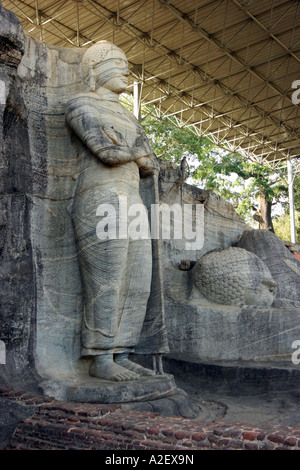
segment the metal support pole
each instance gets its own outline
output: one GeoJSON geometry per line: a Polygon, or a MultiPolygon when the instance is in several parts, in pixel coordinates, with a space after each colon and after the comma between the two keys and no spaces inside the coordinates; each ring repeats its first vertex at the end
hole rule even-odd
{"type": "Polygon", "coordinates": [[[296,239],[295,218],[294,202],[293,181],[293,167],[291,158],[288,158],[287,161],[288,182],[289,196],[289,203],[290,221],[291,237],[291,241],[292,243],[296,243],[296,239]]]}
{"type": "Polygon", "coordinates": [[[136,118],[140,121],[141,114],[140,113],[140,83],[136,80],[134,81],[133,90],[133,113],[136,118]]]}

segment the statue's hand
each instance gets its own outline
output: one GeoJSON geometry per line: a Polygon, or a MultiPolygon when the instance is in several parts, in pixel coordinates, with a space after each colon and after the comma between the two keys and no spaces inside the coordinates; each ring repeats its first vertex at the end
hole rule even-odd
{"type": "Polygon", "coordinates": [[[105,125],[103,125],[102,128],[103,131],[110,140],[116,145],[123,146],[127,146],[127,144],[123,137],[119,132],[115,130],[113,126],[105,125]]]}
{"type": "Polygon", "coordinates": [[[157,157],[152,152],[152,154],[146,157],[139,158],[136,162],[140,170],[141,176],[142,176],[146,177],[154,174],[158,174],[160,170],[160,166],[157,157]]]}

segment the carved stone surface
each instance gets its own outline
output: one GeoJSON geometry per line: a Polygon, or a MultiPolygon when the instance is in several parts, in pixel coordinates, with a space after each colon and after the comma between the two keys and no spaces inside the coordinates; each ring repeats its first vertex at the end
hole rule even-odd
{"type": "MultiPolygon", "coordinates": [[[[66,110],[77,96],[93,103],[87,83],[82,82],[79,72],[85,50],[51,47],[27,37],[24,42],[25,53],[17,69],[12,57],[19,58],[22,47],[6,55],[0,70],[6,87],[2,106],[4,131],[1,170],[1,215],[0,230],[1,256],[1,316],[0,339],[6,344],[7,364],[1,367],[1,383],[7,386],[34,378],[35,384],[48,379],[52,384],[81,383],[80,378],[89,376],[90,360],[88,356],[82,357],[81,338],[82,314],[84,302],[82,276],[74,227],[80,228],[75,220],[80,212],[75,195],[83,179],[80,141],[66,124],[66,110]]],[[[249,229],[230,204],[210,192],[186,184],[179,166],[160,161],[159,191],[161,202],[171,205],[177,203],[200,205],[203,209],[204,244],[194,250],[186,249],[186,239],[166,239],[162,241],[162,268],[163,272],[166,327],[171,357],[193,362],[238,363],[245,361],[270,367],[274,364],[291,364],[292,340],[300,338],[299,313],[299,262],[285,253],[281,259],[278,241],[273,246],[273,238],[267,240],[262,251],[257,239],[246,247],[246,237],[242,237],[238,247],[253,251],[267,266],[277,284],[277,296],[272,306],[260,307],[225,305],[208,300],[192,282],[192,273],[197,261],[215,249],[227,250],[237,244],[242,234],[249,229]]],[[[154,202],[152,196],[155,186],[152,178],[144,177],[139,182],[139,196],[146,206],[154,202]]],[[[106,125],[107,138],[116,143],[123,131],[112,132],[106,125]]],[[[161,300],[161,291],[156,283],[154,298],[161,300]]],[[[140,131],[132,131],[125,137],[136,139],[140,131]]],[[[13,16],[4,14],[5,20],[16,21],[13,16]]],[[[94,185],[98,177],[93,172],[91,179],[94,185]]],[[[118,389],[122,383],[110,383],[118,389]]],[[[152,286],[158,277],[152,276],[152,286]]],[[[149,254],[143,259],[147,265],[149,254]]],[[[154,255],[152,267],[158,259],[154,255]]],[[[122,129],[122,117],[118,123],[122,129]]],[[[123,173],[119,174],[122,185],[123,173]]],[[[148,271],[143,264],[143,273],[148,271]]],[[[63,387],[56,394],[62,393],[63,387]]]]}
{"type": "MultiPolygon", "coordinates": [[[[171,238],[166,240],[162,240],[163,251],[165,256],[165,268],[169,268],[168,264],[176,268],[180,265],[182,260],[197,261],[206,253],[215,249],[225,249],[236,244],[243,232],[249,228],[241,216],[236,213],[232,205],[219,196],[207,190],[187,184],[182,181],[182,175],[180,166],[170,162],[160,161],[161,168],[159,181],[160,187],[160,202],[167,204],[171,207],[175,204],[189,204],[195,207],[199,205],[203,206],[204,210],[203,230],[204,242],[200,249],[186,250],[186,238],[178,239],[171,238]]],[[[166,279],[167,274],[164,270],[164,283],[166,279]]],[[[192,221],[195,227],[195,220],[192,221]]]]}
{"type": "Polygon", "coordinates": [[[299,302],[300,308],[300,262],[288,249],[280,239],[272,232],[265,230],[247,230],[236,245],[257,255],[268,267],[274,280],[277,284],[277,290],[276,299],[284,301],[287,306],[293,302],[299,302]]]}
{"type": "Polygon", "coordinates": [[[248,306],[243,307],[225,306],[209,303],[199,299],[190,299],[188,304],[186,300],[169,302],[166,303],[166,319],[170,351],[168,356],[175,359],[195,363],[201,363],[225,365],[270,368],[277,366],[296,369],[300,366],[292,364],[292,354],[294,353],[293,342],[300,338],[300,326],[299,321],[300,313],[299,308],[286,307],[252,308],[248,306]]]}
{"type": "MultiPolygon", "coordinates": [[[[81,317],[83,305],[82,286],[71,210],[74,199],[74,189],[79,187],[82,161],[77,152],[79,144],[66,125],[65,114],[67,103],[75,97],[89,92],[87,85],[82,82],[78,73],[84,50],[49,47],[26,36],[24,48],[26,52],[19,67],[15,83],[5,107],[5,128],[1,208],[3,216],[1,230],[3,234],[2,269],[8,274],[2,277],[3,298],[1,339],[7,344],[7,370],[16,375],[13,380],[25,380],[26,374],[19,372],[25,364],[42,376],[62,380],[86,374],[89,367],[88,359],[81,358],[81,317]],[[16,273],[20,282],[15,281],[13,265],[17,262],[16,273]],[[14,365],[19,363],[20,367],[15,372],[14,365]]],[[[229,204],[208,192],[187,186],[181,191],[182,178],[179,170],[174,166],[162,162],[160,177],[160,198],[164,203],[180,202],[182,195],[185,202],[205,204],[205,237],[204,252],[214,248],[227,247],[235,242],[246,226],[229,204]]],[[[186,252],[183,240],[164,240],[163,244],[162,261],[165,284],[165,295],[177,285],[179,275],[187,275],[189,271],[179,271],[178,266],[182,259],[197,260],[202,252],[186,252]]],[[[153,193],[153,179],[144,177],[140,182],[140,196],[146,206],[154,202],[148,195],[153,193]]],[[[155,298],[161,298],[160,286],[155,286],[155,298]]]]}
{"type": "Polygon", "coordinates": [[[234,247],[219,251],[217,250],[203,255],[191,270],[186,272],[178,270],[178,275],[173,277],[176,283],[173,288],[168,284],[165,309],[170,350],[169,357],[196,363],[215,363],[227,365],[238,365],[246,364],[251,367],[285,367],[289,370],[298,366],[292,363],[293,344],[300,336],[300,305],[297,298],[300,287],[300,277],[297,272],[299,260],[295,259],[275,235],[269,232],[247,230],[238,243],[243,249],[234,247]],[[237,259],[240,266],[236,269],[233,253],[244,254],[237,259]],[[239,270],[241,279],[237,279],[235,275],[239,270]],[[245,250],[249,246],[256,254],[245,250]],[[277,286],[275,297],[274,285],[275,278],[277,286]],[[236,285],[244,286],[240,292],[236,285]],[[214,282],[218,283],[219,289],[215,289],[214,282]],[[222,267],[222,256],[226,265],[222,267]],[[234,282],[230,287],[229,278],[234,282]],[[230,298],[235,300],[231,305],[230,298]],[[245,284],[247,277],[250,282],[245,284]],[[273,292],[268,291],[269,286],[273,292]],[[223,273],[228,273],[224,278],[223,273]]]}
{"type": "Polygon", "coordinates": [[[276,292],[276,284],[272,278],[269,270],[265,264],[255,255],[243,249],[234,247],[231,247],[225,250],[217,250],[210,252],[202,257],[193,268],[191,272],[192,280],[201,293],[209,300],[214,303],[218,303],[227,305],[242,306],[247,305],[259,307],[267,307],[271,306],[275,298],[276,292]]]}
{"type": "Polygon", "coordinates": [[[46,392],[50,395],[54,394],[62,400],[77,402],[77,401],[99,403],[123,403],[140,402],[158,399],[164,397],[170,396],[178,389],[172,375],[167,375],[161,376],[145,377],[139,380],[131,381],[130,385],[123,382],[114,382],[110,380],[100,380],[97,378],[86,375],[81,376],[80,380],[66,380],[63,385],[45,381],[41,385],[46,392]]]}
{"type": "MultiPolygon", "coordinates": [[[[282,291],[284,285],[287,292],[291,292],[290,299],[297,299],[296,291],[300,291],[299,277],[294,276],[299,261],[290,254],[285,247],[283,252],[287,255],[289,265],[293,265],[295,269],[287,271],[287,262],[280,268],[276,267],[276,256],[281,265],[280,254],[283,246],[280,240],[271,233],[266,236],[273,240],[267,256],[261,256],[257,246],[259,237],[264,236],[261,230],[253,231],[253,237],[258,237],[252,244],[254,253],[267,267],[277,285],[275,299],[272,305],[260,307],[225,305],[208,300],[194,284],[192,274],[197,262],[208,253],[214,250],[226,250],[231,247],[235,247],[252,250],[239,243],[243,233],[252,232],[227,202],[211,193],[185,184],[183,190],[183,203],[204,204],[204,243],[202,249],[191,252],[185,250],[184,240],[163,240],[164,256],[164,283],[166,320],[170,351],[169,356],[176,359],[196,363],[241,364],[246,363],[251,367],[274,367],[278,363],[282,367],[298,367],[290,361],[294,350],[291,344],[300,337],[300,310],[297,300],[287,300],[287,294],[282,291]],[[182,270],[182,259],[185,267],[190,259],[190,269],[182,270]],[[283,269],[289,276],[284,280],[284,275],[279,275],[283,269]],[[271,258],[271,250],[274,267],[266,258],[271,258]],[[278,254],[273,244],[280,245],[278,254]]],[[[171,203],[180,202],[181,170],[170,163],[162,163],[163,171],[161,175],[161,201],[171,203]]]]}
{"type": "Polygon", "coordinates": [[[159,274],[152,263],[152,244],[149,235],[148,213],[144,207],[145,236],[135,239],[129,235],[130,220],[128,208],[138,204],[144,206],[140,193],[140,177],[151,177],[152,187],[147,188],[153,200],[159,165],[139,122],[119,101],[119,94],[126,90],[129,71],[125,53],[108,41],[101,41],[87,50],[83,55],[81,66],[83,80],[89,85],[90,91],[74,95],[66,105],[66,120],[76,137],[74,141],[76,153],[81,161],[81,166],[74,185],[72,202],[69,209],[73,222],[83,290],[82,355],[93,357],[90,373],[101,378],[115,380],[132,380],[139,377],[139,368],[126,358],[132,351],[153,354],[168,352],[164,323],[163,302],[158,303],[159,298],[154,294],[156,305],[151,306],[151,278],[159,279],[159,274]],[[99,234],[99,216],[103,216],[108,212],[108,232],[104,230],[99,234]]]}

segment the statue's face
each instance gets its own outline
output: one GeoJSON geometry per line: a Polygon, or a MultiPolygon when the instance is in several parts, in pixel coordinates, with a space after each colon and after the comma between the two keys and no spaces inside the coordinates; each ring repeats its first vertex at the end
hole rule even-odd
{"type": "Polygon", "coordinates": [[[246,305],[253,305],[257,306],[261,308],[266,308],[271,306],[275,299],[276,295],[276,284],[273,280],[269,279],[264,279],[266,280],[262,280],[255,290],[250,291],[245,294],[245,301],[246,305]]]}
{"type": "Polygon", "coordinates": [[[94,67],[94,72],[96,79],[96,89],[101,87],[109,90],[115,93],[119,94],[125,91],[127,87],[128,83],[129,70],[128,69],[128,63],[125,54],[121,51],[115,49],[108,53],[102,62],[94,67]]]}
{"type": "Polygon", "coordinates": [[[253,263],[252,273],[255,273],[255,277],[254,284],[251,289],[245,290],[245,303],[248,305],[254,305],[259,307],[264,308],[270,307],[275,299],[276,295],[276,283],[273,279],[268,269],[267,269],[262,262],[257,265],[253,263]]]}

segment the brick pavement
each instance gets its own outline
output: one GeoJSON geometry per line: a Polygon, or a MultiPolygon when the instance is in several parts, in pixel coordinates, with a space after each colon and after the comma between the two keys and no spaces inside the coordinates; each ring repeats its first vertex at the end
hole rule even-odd
{"type": "Polygon", "coordinates": [[[34,406],[35,410],[30,418],[24,419],[17,427],[13,435],[10,446],[6,449],[23,450],[153,450],[208,450],[212,449],[243,450],[300,450],[300,426],[288,426],[276,425],[254,426],[239,422],[223,422],[219,420],[208,422],[201,422],[182,418],[161,416],[157,413],[123,410],[118,406],[79,403],[61,402],[54,399],[24,392],[16,392],[11,389],[0,389],[0,398],[9,400],[25,406],[34,406]]]}

